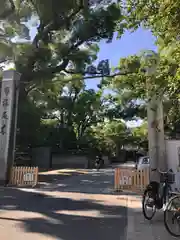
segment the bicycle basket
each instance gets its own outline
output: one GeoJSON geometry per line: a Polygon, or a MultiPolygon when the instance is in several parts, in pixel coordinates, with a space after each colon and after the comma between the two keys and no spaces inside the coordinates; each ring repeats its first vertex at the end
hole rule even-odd
{"type": "Polygon", "coordinates": [[[170,172],[168,173],[164,173],[162,174],[161,172],[160,177],[160,182],[163,183],[166,181],[170,184],[173,184],[175,181],[175,174],[170,172]]]}

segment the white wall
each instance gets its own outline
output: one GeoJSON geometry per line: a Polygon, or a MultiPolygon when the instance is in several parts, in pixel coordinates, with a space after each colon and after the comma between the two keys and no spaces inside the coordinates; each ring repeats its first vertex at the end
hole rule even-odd
{"type": "Polygon", "coordinates": [[[180,152],[179,153],[180,145],[180,140],[165,140],[166,145],[166,149],[167,157],[168,168],[172,168],[173,170],[173,171],[177,172],[178,168],[180,165],[180,154],[179,156],[180,152]]]}
{"type": "Polygon", "coordinates": [[[180,140],[165,140],[166,148],[167,157],[168,169],[170,169],[171,168],[176,175],[176,184],[174,184],[174,189],[175,187],[180,190],[180,140]]]}

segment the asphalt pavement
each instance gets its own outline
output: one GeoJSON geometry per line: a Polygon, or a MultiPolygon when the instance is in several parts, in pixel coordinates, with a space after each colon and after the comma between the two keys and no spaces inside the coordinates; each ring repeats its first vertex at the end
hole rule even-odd
{"type": "Polygon", "coordinates": [[[31,240],[29,239],[38,240],[110,240],[126,240],[127,214],[127,207],[126,209],[127,200],[113,194],[112,195],[113,179],[113,169],[105,169],[98,172],[96,170],[82,171],[67,178],[48,184],[40,189],[7,189],[2,188],[0,192],[0,238],[6,240],[16,239],[19,240],[31,240]]]}

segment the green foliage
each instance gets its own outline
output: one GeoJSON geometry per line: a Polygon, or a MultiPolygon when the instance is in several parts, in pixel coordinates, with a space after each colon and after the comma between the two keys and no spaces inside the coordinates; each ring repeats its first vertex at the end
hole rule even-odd
{"type": "Polygon", "coordinates": [[[118,156],[118,152],[125,143],[125,141],[128,137],[128,130],[125,124],[121,121],[117,121],[113,120],[115,121],[110,121],[102,123],[97,124],[97,125],[92,127],[90,132],[91,134],[91,136],[93,136],[95,141],[94,144],[96,144],[96,148],[100,149],[102,151],[106,149],[106,151],[112,152],[116,152],[118,156]]]}
{"type": "MultiPolygon", "coordinates": [[[[116,4],[112,1],[105,5],[101,4],[97,7],[93,8],[87,8],[86,0],[82,6],[82,1],[73,1],[69,0],[64,2],[55,0],[50,1],[46,0],[20,0],[11,0],[13,7],[10,15],[3,18],[4,22],[0,47],[3,43],[4,52],[2,57],[4,62],[10,59],[15,62],[16,68],[22,75],[22,81],[30,82],[34,82],[40,79],[46,80],[50,80],[62,71],[69,71],[75,73],[84,73],[88,65],[90,65],[95,58],[98,50],[98,47],[94,44],[104,39],[110,42],[116,29],[116,25],[120,18],[123,21],[120,5],[116,4]],[[29,31],[33,23],[36,22],[38,27],[35,37],[29,41],[30,39],[29,31]]],[[[3,12],[7,8],[9,0],[5,0],[2,8],[3,12]]]]}
{"type": "Polygon", "coordinates": [[[161,0],[127,0],[124,6],[127,17],[128,26],[131,30],[137,29],[141,25],[142,25],[151,30],[153,34],[157,37],[157,44],[162,55],[172,59],[179,63],[180,49],[179,35],[180,23],[180,4],[179,0],[165,0],[167,1],[161,0]]]}
{"type": "Polygon", "coordinates": [[[23,100],[22,102],[20,97],[18,116],[18,123],[17,130],[18,128],[17,135],[17,144],[18,148],[20,146],[23,148],[27,148],[27,146],[31,145],[34,143],[36,143],[36,140],[39,136],[39,131],[42,114],[43,114],[42,109],[34,105],[32,101],[31,101],[27,98],[23,98],[23,100]]]}
{"type": "Polygon", "coordinates": [[[120,71],[125,70],[131,74],[119,76],[114,77],[111,81],[112,89],[116,89],[120,92],[127,96],[127,98],[138,99],[142,99],[147,100],[147,89],[149,96],[156,94],[162,96],[163,94],[169,97],[174,93],[179,86],[179,65],[170,59],[161,56],[155,73],[152,77],[147,78],[146,69],[146,64],[142,60],[142,55],[139,56],[130,56],[126,58],[121,59],[118,67],[117,67],[120,71]]]}
{"type": "Polygon", "coordinates": [[[180,6],[180,2],[177,0],[166,0],[168,1],[160,0],[138,0],[134,1],[130,0],[126,0],[126,9],[129,17],[129,21],[132,27],[137,26],[142,22],[153,31],[154,34],[163,38],[166,44],[174,38],[174,39],[178,36],[180,27],[180,21],[179,23],[180,15],[180,11],[179,13],[180,6]]]}
{"type": "Polygon", "coordinates": [[[140,149],[141,148],[147,150],[148,150],[148,127],[146,122],[145,122],[139,127],[134,128],[131,130],[132,134],[132,144],[140,149]]]}
{"type": "MultiPolygon", "coordinates": [[[[128,0],[122,3],[111,1],[105,5],[103,0],[98,6],[91,8],[87,6],[87,0],[83,6],[82,1],[36,0],[13,0],[9,1],[1,1],[0,18],[3,22],[0,32],[0,62],[14,62],[17,70],[22,74],[18,126],[18,145],[39,144],[45,144],[62,148],[79,147],[83,146],[97,148],[103,151],[116,152],[117,156],[122,147],[130,145],[147,148],[147,128],[146,123],[137,128],[128,129],[124,121],[142,119],[146,120],[146,105],[152,95],[163,96],[165,101],[166,125],[166,131],[171,136],[175,136],[180,129],[179,124],[180,114],[178,105],[179,101],[180,73],[179,62],[180,50],[179,35],[179,14],[180,5],[179,1],[147,0],[128,0]],[[97,56],[99,50],[98,43],[103,39],[110,43],[117,30],[120,38],[127,28],[132,30],[137,29],[141,24],[150,29],[157,38],[159,62],[154,76],[147,77],[146,71],[147,63],[142,59],[150,51],[120,59],[119,63],[115,70],[115,76],[117,71],[122,74],[113,77],[103,78],[99,87],[100,91],[87,90],[83,78],[87,74],[91,77],[101,75],[108,76],[110,73],[108,60],[100,62],[96,67],[92,65],[97,56]],[[30,30],[33,24],[36,28],[34,39],[30,39],[30,30]],[[105,95],[103,90],[111,90],[111,94],[105,95]]],[[[152,64],[153,56],[148,64],[152,64]]]]}
{"type": "Polygon", "coordinates": [[[74,126],[76,130],[76,135],[78,140],[80,140],[83,136],[88,127],[89,127],[94,124],[95,124],[99,121],[101,121],[99,114],[100,110],[102,106],[101,95],[102,97],[102,92],[100,92],[100,91],[96,93],[94,90],[90,89],[91,90],[85,90],[80,93],[76,101],[74,108],[73,114],[73,118],[74,126]]]}

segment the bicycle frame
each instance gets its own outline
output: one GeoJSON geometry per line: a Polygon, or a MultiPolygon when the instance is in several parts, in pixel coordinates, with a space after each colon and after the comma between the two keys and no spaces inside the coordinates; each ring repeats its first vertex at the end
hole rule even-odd
{"type": "Polygon", "coordinates": [[[171,186],[166,180],[165,182],[159,185],[160,196],[159,200],[161,201],[162,205],[165,205],[166,207],[166,205],[169,200],[169,193],[172,194],[171,187],[171,186]]]}
{"type": "MultiPolygon", "coordinates": [[[[156,181],[151,181],[148,185],[144,192],[143,197],[142,204],[142,208],[144,217],[148,220],[151,220],[154,216],[156,212],[156,209],[161,209],[166,210],[167,202],[168,204],[169,200],[173,194],[172,190],[171,189],[171,185],[173,182],[174,181],[169,178],[168,172],[163,172],[159,170],[159,173],[164,175],[160,176],[160,182],[156,181]],[[146,210],[146,208],[147,206],[152,207],[152,214],[151,216],[147,215],[146,210]],[[148,199],[151,199],[150,202],[146,202],[146,196],[148,196],[148,199]]],[[[157,169],[152,169],[152,171],[158,170],[157,169]]]]}
{"type": "MultiPolygon", "coordinates": [[[[165,180],[159,184],[160,183],[157,183],[159,187],[158,188],[158,200],[160,200],[162,204],[162,205],[167,203],[167,202],[169,199],[169,190],[170,190],[172,194],[171,187],[171,186],[169,182],[168,183],[168,178],[169,177],[165,178],[165,180]]],[[[162,174],[168,174],[168,172],[173,172],[172,171],[171,169],[167,172],[163,172],[159,170],[157,169],[152,169],[152,171],[154,171],[158,170],[159,173],[162,174]]]]}

